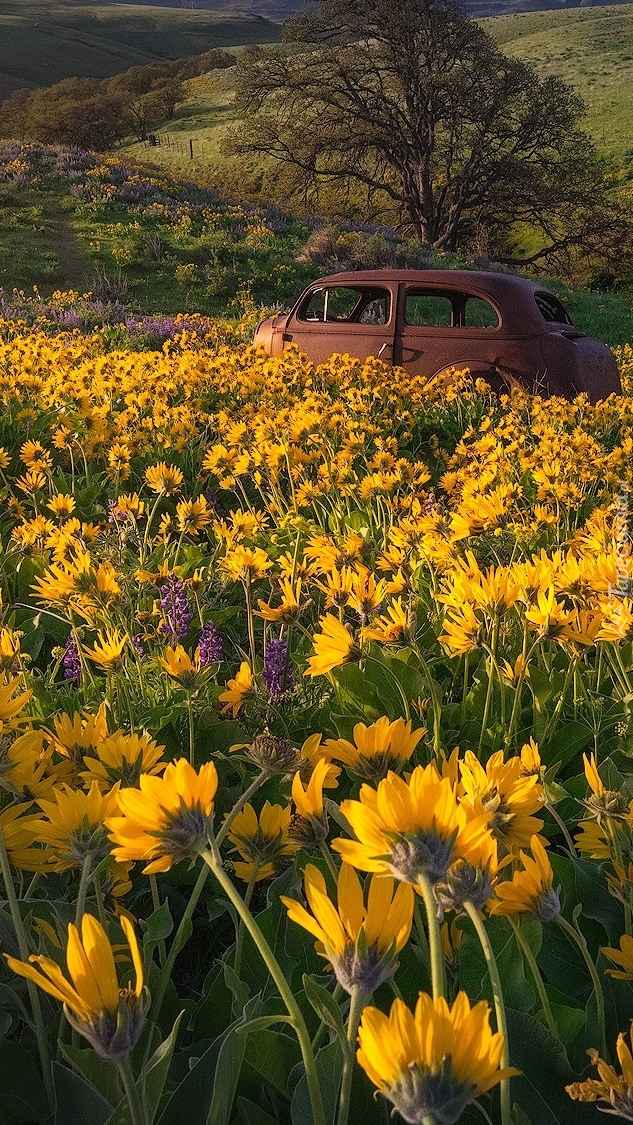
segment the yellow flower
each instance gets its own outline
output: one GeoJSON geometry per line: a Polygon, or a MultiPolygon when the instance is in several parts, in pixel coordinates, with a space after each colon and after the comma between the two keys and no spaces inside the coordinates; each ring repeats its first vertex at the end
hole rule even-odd
{"type": "Polygon", "coordinates": [[[432,762],[428,767],[416,766],[407,783],[392,771],[373,789],[366,784],[361,787],[359,801],[347,800],[341,803],[341,811],[349,822],[358,840],[335,839],[332,845],[341,855],[343,859],[361,870],[394,874],[398,879],[416,884],[421,873],[434,882],[443,878],[451,865],[459,858],[479,864],[482,845],[490,836],[486,813],[469,818],[464,808],[460,806],[449,778],[441,778],[432,762]]]}
{"type": "Polygon", "coordinates": [[[146,774],[141,775],[138,788],[125,788],[119,792],[118,803],[122,816],[110,816],[105,823],[114,847],[113,855],[120,861],[150,860],[144,870],[146,874],[169,870],[173,864],[185,859],[194,859],[200,849],[206,845],[212,825],[213,803],[218,783],[217,770],[212,762],[204,764],[197,773],[185,758],[168,764],[162,778],[146,774]]]}
{"type": "Polygon", "coordinates": [[[373,1006],[365,1006],[359,1031],[358,1062],[381,1093],[390,1100],[407,1122],[417,1123],[428,1121],[450,1123],[456,1122],[468,1104],[502,1080],[520,1072],[513,1068],[499,1069],[504,1046],[503,1034],[490,1032],[489,1004],[482,1000],[471,1009],[467,994],[461,991],[450,1010],[444,996],[435,1000],[421,992],[413,1014],[401,999],[395,999],[388,1016],[373,1006]]]}
{"type": "Polygon", "coordinates": [[[396,597],[387,607],[387,613],[381,615],[374,620],[371,627],[364,627],[361,631],[361,636],[367,640],[375,640],[382,643],[391,644],[404,640],[411,631],[408,612],[403,605],[401,597],[396,597]]]}
{"type": "Polygon", "coordinates": [[[153,466],[148,467],[145,471],[145,480],[152,491],[157,494],[163,496],[179,491],[183,481],[183,473],[177,466],[168,466],[165,462],[161,462],[153,466]]]}
{"type": "Polygon", "coordinates": [[[234,861],[235,874],[245,882],[262,880],[277,874],[281,867],[280,861],[298,850],[299,845],[290,839],[288,834],[291,817],[290,807],[283,807],[266,801],[258,816],[252,805],[248,804],[235,816],[228,834],[229,839],[235,844],[243,862],[234,861]]]}
{"type": "Polygon", "coordinates": [[[302,784],[301,769],[296,770],[292,783],[292,797],[296,810],[291,827],[292,838],[306,848],[313,847],[326,838],[328,831],[328,822],[323,803],[323,788],[330,772],[330,761],[326,758],[321,758],[316,763],[306,787],[302,784]]]}
{"type": "Polygon", "coordinates": [[[327,674],[334,668],[359,659],[360,651],[357,647],[352,636],[344,625],[337,618],[330,614],[326,614],[320,621],[322,632],[313,636],[315,654],[307,660],[309,667],[304,674],[314,676],[327,674]]]}
{"type": "Polygon", "coordinates": [[[273,607],[259,599],[259,615],[265,620],[290,624],[295,622],[301,614],[307,603],[301,603],[301,591],[302,583],[301,578],[297,578],[294,583],[288,578],[283,577],[280,581],[282,600],[279,606],[273,607]]]}
{"type": "Polygon", "coordinates": [[[599,1079],[588,1079],[584,1082],[569,1084],[565,1089],[572,1099],[584,1102],[605,1102],[604,1111],[628,1120],[632,1120],[633,1110],[633,1058],[629,1048],[625,1041],[624,1033],[619,1033],[616,1049],[622,1072],[621,1076],[607,1063],[599,1057],[598,1051],[591,1049],[587,1051],[592,1063],[598,1069],[599,1079]]]}
{"type": "Polygon", "coordinates": [[[56,494],[47,505],[48,509],[55,515],[65,517],[71,515],[75,508],[76,504],[73,496],[64,494],[56,494]]]}
{"type": "Polygon", "coordinates": [[[40,799],[39,806],[47,819],[38,821],[34,835],[37,840],[45,845],[44,854],[53,870],[62,871],[74,867],[81,867],[87,857],[91,857],[92,870],[109,854],[110,848],[104,825],[104,820],[118,809],[118,784],[109,793],[101,794],[97,781],[93,781],[87,794],[64,785],[55,791],[51,800],[40,799]]]}
{"type": "Polygon", "coordinates": [[[119,667],[122,663],[122,656],[128,642],[128,637],[126,633],[120,634],[118,629],[106,627],[105,631],[99,630],[97,634],[98,643],[91,649],[83,645],[83,651],[85,655],[105,669],[113,669],[119,667]]]}
{"type": "Polygon", "coordinates": [[[273,564],[266,552],[259,548],[252,548],[237,546],[222,559],[219,564],[219,569],[229,578],[246,582],[265,576],[267,572],[273,564]]]}
{"type": "Polygon", "coordinates": [[[147,732],[140,734],[127,734],[119,731],[101,741],[97,747],[97,758],[84,755],[84,764],[88,768],[80,773],[85,785],[90,786],[95,780],[100,789],[109,789],[118,781],[125,787],[138,786],[141,774],[160,774],[165,767],[165,763],[161,761],[165,748],[155,742],[147,732]]]}
{"type": "Polygon", "coordinates": [[[542,821],[532,815],[542,806],[544,798],[538,775],[524,773],[520,757],[515,756],[504,762],[503,750],[492,755],[484,768],[472,751],[467,751],[464,760],[460,765],[462,786],[464,790],[463,802],[477,812],[483,810],[489,815],[492,834],[509,851],[516,847],[530,846],[531,837],[542,829],[542,821]]]}
{"type": "Polygon", "coordinates": [[[94,715],[87,712],[76,713],[72,716],[61,714],[53,716],[54,734],[54,745],[59,754],[77,764],[82,764],[85,753],[89,750],[96,750],[99,746],[108,736],[108,725],[106,713],[106,705],[104,701],[94,715]]]}
{"type": "MultiPolygon", "coordinates": [[[[0,829],[2,833],[10,864],[18,869],[32,871],[43,871],[50,870],[45,853],[41,849],[31,846],[37,837],[37,829],[39,825],[39,818],[35,815],[21,815],[30,807],[30,803],[11,805],[0,812],[0,829]]],[[[11,877],[8,873],[4,873],[6,878],[11,877]]]]}
{"type": "Polygon", "coordinates": [[[20,677],[7,677],[4,672],[0,677],[0,722],[14,719],[23,709],[33,694],[31,688],[16,697],[16,693],[23,685],[20,677]]]}
{"type": "Polygon", "coordinates": [[[444,632],[440,635],[439,640],[448,650],[453,655],[465,654],[474,651],[481,646],[482,623],[476,616],[474,608],[467,602],[460,606],[450,610],[444,621],[444,632]]]}
{"type": "Polygon", "coordinates": [[[601,952],[609,959],[622,968],[619,969],[606,969],[605,972],[615,978],[622,980],[633,980],[633,938],[625,933],[620,940],[620,950],[609,947],[601,947],[601,952]]]}
{"type": "Polygon", "coordinates": [[[242,661],[236,676],[228,681],[226,689],[218,698],[224,712],[230,711],[234,719],[238,717],[245,699],[254,694],[254,678],[248,661],[242,661]]]}
{"type": "Polygon", "coordinates": [[[212,517],[212,512],[205,497],[201,496],[193,501],[181,500],[176,507],[176,519],[178,530],[182,533],[188,534],[195,537],[211,523],[212,517]]]}
{"type": "Polygon", "coordinates": [[[337,889],[338,911],[329,899],[323,874],[313,865],[307,864],[304,878],[306,895],[312,914],[290,897],[280,896],[288,911],[289,918],[306,929],[317,938],[316,951],[330,961],[338,981],[349,992],[356,988],[365,993],[371,993],[393,973],[397,967],[396,956],[408,941],[413,917],[414,897],[413,888],[402,882],[394,892],[394,880],[389,876],[377,874],[371,878],[366,905],[361,883],[352,866],[343,862],[339,872],[337,889]]]}
{"type": "Polygon", "coordinates": [[[345,739],[330,739],[326,741],[324,748],[332,757],[342,762],[352,771],[364,780],[375,783],[386,776],[389,770],[398,771],[411,757],[420,740],[426,732],[426,727],[412,731],[412,721],[399,718],[390,723],[388,716],[383,716],[368,727],[365,723],[355,724],[353,731],[353,744],[345,739]]]}
{"type": "Polygon", "coordinates": [[[533,835],[530,843],[533,859],[520,850],[519,856],[524,870],[516,871],[511,879],[498,884],[495,889],[496,899],[490,907],[490,914],[507,915],[525,913],[542,922],[549,922],[560,913],[560,901],[558,893],[553,889],[553,873],[550,861],[546,851],[538,836],[533,835]]]}
{"type": "Polygon", "coordinates": [[[161,665],[171,678],[175,680],[187,690],[193,690],[198,684],[200,677],[201,669],[198,652],[193,662],[184,649],[182,645],[178,644],[175,649],[169,646],[165,649],[165,658],[158,658],[161,665]]]}
{"type": "Polygon", "coordinates": [[[42,989],[63,1003],[66,1016],[73,1027],[87,1039],[100,1057],[112,1061],[128,1055],[138,1040],[149,1004],[149,997],[143,983],[143,964],[132,924],[124,915],[119,921],[129,945],[136,978],[134,991],[129,986],[121,990],[117,978],[113,949],[101,924],[92,915],[85,913],[81,922],[81,935],[73,924],[69,923],[66,959],[70,983],[55,962],[43,955],[31,955],[29,963],[7,956],[7,963],[14,972],[33,981],[42,989]]]}

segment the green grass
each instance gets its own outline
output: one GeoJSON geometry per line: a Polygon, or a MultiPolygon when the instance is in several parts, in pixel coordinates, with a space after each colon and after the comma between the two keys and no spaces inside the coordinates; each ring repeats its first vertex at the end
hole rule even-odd
{"type": "Polygon", "coordinates": [[[62,233],[66,225],[61,215],[62,207],[61,196],[31,190],[24,192],[0,196],[0,286],[9,292],[15,288],[27,292],[37,285],[43,295],[49,295],[57,288],[64,285],[66,271],[62,259],[62,233]]]}
{"type": "Polygon", "coordinates": [[[280,25],[243,12],[180,9],[145,5],[76,3],[71,0],[0,0],[0,101],[19,87],[33,88],[50,85],[69,76],[109,77],[133,66],[167,58],[176,58],[201,53],[211,48],[278,41],[281,34],[280,25]]]}
{"type": "Polygon", "coordinates": [[[481,22],[505,52],[528,63],[541,75],[556,75],[572,87],[582,98],[588,110],[583,125],[602,153],[621,159],[633,157],[633,3],[616,6],[579,8],[495,17],[481,22]]]}

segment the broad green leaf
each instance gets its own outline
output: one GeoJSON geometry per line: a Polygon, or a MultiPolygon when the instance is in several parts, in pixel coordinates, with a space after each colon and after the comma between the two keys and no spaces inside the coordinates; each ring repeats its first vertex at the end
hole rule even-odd
{"type": "Polygon", "coordinates": [[[343,1041],[347,1038],[339,1005],[329,991],[306,974],[302,978],[306,996],[322,1022],[335,1031],[343,1041]]]}
{"type": "MultiPolygon", "coordinates": [[[[343,1065],[343,1058],[340,1044],[336,1041],[319,1050],[316,1059],[316,1066],[323,1103],[325,1120],[326,1125],[334,1125],[343,1065]]],[[[310,1101],[307,1081],[304,1071],[296,1085],[291,1104],[292,1125],[313,1125],[314,1119],[310,1101]]]]}
{"type": "Polygon", "coordinates": [[[146,1103],[151,1121],[153,1120],[158,1108],[170,1065],[180,1025],[184,1012],[181,1012],[174,1024],[171,1033],[156,1050],[149,1061],[145,1076],[145,1091],[146,1103]]]}
{"type": "Polygon", "coordinates": [[[53,1060],[52,1065],[52,1073],[56,1099],[55,1125],[105,1125],[111,1115],[112,1107],[98,1092],[95,1088],[87,1083],[84,1078],[69,1068],[53,1060]]]}
{"type": "MultiPolygon", "coordinates": [[[[267,1082],[273,1086],[286,1097],[291,1097],[290,1075],[293,1067],[301,1061],[301,1053],[297,1039],[280,1031],[260,1028],[253,1033],[249,1034],[244,1057],[251,1067],[267,1082]]],[[[246,1034],[241,1037],[246,1039],[246,1034]]]]}
{"type": "MultiPolygon", "coordinates": [[[[228,1125],[239,1078],[248,1038],[248,1034],[238,1034],[239,1024],[235,1024],[224,1038],[217,1059],[211,1104],[206,1125],[228,1125]]],[[[244,1008],[244,1017],[253,1015],[259,1010],[260,1002],[257,997],[244,1008]]]]}
{"type": "Polygon", "coordinates": [[[115,1067],[110,1063],[100,1058],[92,1048],[82,1049],[74,1047],[69,1044],[60,1043],[62,1052],[74,1069],[80,1073],[102,1096],[113,1107],[117,1105],[121,1097],[121,1087],[115,1067]]]}
{"type": "MultiPolygon", "coordinates": [[[[30,1108],[31,1120],[42,1121],[47,1115],[47,1107],[42,1080],[31,1053],[19,1043],[11,1040],[1,1040],[0,1045],[0,1095],[5,1098],[12,1098],[25,1103],[30,1108]]],[[[8,1117],[6,1108],[2,1111],[8,1117]]]]}
{"type": "Polygon", "coordinates": [[[267,1112],[247,1098],[239,1096],[236,1103],[238,1113],[235,1121],[235,1125],[278,1125],[277,1119],[270,1116],[267,1112]]]}

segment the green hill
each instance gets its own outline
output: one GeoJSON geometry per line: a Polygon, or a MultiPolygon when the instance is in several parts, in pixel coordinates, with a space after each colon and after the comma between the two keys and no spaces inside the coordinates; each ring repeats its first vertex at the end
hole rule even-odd
{"type": "Polygon", "coordinates": [[[47,86],[71,76],[108,77],[136,65],[201,53],[215,47],[279,41],[281,26],[259,15],[236,11],[194,10],[137,4],[75,2],[71,0],[0,0],[0,101],[10,95],[15,89],[47,86]]]}
{"type": "Polygon", "coordinates": [[[621,158],[633,156],[633,4],[604,7],[588,7],[501,16],[481,21],[505,52],[530,64],[542,75],[556,75],[575,89],[585,102],[587,115],[584,125],[602,152],[621,158]]]}

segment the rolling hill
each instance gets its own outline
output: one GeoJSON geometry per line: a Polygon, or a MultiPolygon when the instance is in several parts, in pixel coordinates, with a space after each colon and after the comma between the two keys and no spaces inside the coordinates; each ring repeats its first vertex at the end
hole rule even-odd
{"type": "Polygon", "coordinates": [[[245,44],[274,42],[281,38],[281,26],[260,15],[237,10],[194,10],[156,5],[88,2],[77,0],[0,0],[0,101],[17,89],[43,87],[72,76],[106,78],[136,65],[142,65],[158,60],[201,53],[211,48],[245,44]]]}

